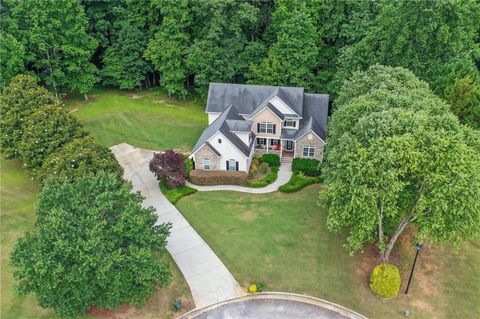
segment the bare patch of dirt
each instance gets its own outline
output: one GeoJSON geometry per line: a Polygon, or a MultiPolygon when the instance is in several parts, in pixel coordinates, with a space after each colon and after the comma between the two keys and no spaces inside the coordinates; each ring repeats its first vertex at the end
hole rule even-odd
{"type": "Polygon", "coordinates": [[[243,220],[244,221],[249,222],[253,221],[257,218],[257,214],[251,211],[247,211],[239,215],[239,219],[243,220]]]}
{"type": "Polygon", "coordinates": [[[87,311],[87,314],[99,319],[104,318],[122,318],[133,310],[133,307],[129,305],[124,305],[117,309],[118,310],[101,309],[95,306],[91,308],[87,311]]]}
{"type": "Polygon", "coordinates": [[[79,111],[79,107],[75,107],[75,108],[69,110],[69,113],[74,113],[78,111],[79,111]]]}
{"type": "Polygon", "coordinates": [[[128,96],[133,99],[140,99],[144,97],[142,96],[137,94],[131,93],[129,93],[128,96]]]}

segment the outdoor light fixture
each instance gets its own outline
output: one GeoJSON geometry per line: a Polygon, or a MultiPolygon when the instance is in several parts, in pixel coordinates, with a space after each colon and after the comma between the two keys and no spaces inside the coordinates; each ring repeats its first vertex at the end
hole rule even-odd
{"type": "Polygon", "coordinates": [[[422,249],[423,245],[422,243],[416,243],[415,247],[416,249],[416,253],[411,271],[407,285],[405,292],[405,294],[408,294],[409,289],[413,275],[415,267],[419,252],[422,249]]]}

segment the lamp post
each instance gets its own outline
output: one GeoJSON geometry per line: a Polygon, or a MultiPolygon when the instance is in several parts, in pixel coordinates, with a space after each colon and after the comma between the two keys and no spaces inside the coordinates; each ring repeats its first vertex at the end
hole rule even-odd
{"type": "Polygon", "coordinates": [[[420,243],[416,243],[415,247],[416,249],[416,253],[411,271],[407,285],[405,292],[405,294],[408,294],[409,289],[413,275],[417,259],[419,252],[422,248],[423,246],[424,245],[420,243]]]}

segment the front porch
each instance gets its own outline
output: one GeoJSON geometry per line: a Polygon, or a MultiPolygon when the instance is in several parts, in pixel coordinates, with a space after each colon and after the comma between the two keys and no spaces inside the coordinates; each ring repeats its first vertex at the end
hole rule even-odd
{"type": "Polygon", "coordinates": [[[294,144],[293,140],[289,140],[273,138],[264,137],[257,137],[255,142],[254,151],[255,154],[276,154],[280,156],[280,158],[284,157],[288,157],[293,158],[294,152],[294,144]]]}

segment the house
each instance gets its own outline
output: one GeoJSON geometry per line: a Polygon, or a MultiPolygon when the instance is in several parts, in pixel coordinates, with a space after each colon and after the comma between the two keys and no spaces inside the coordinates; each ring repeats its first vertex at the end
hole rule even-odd
{"type": "Polygon", "coordinates": [[[287,87],[218,83],[210,83],[206,108],[209,123],[193,149],[191,156],[195,164],[195,169],[214,170],[228,170],[248,172],[254,154],[274,153],[279,155],[284,161],[288,161],[295,157],[312,158],[322,161],[326,138],[326,134],[329,98],[329,94],[317,94],[305,93],[302,87],[287,87]]]}

